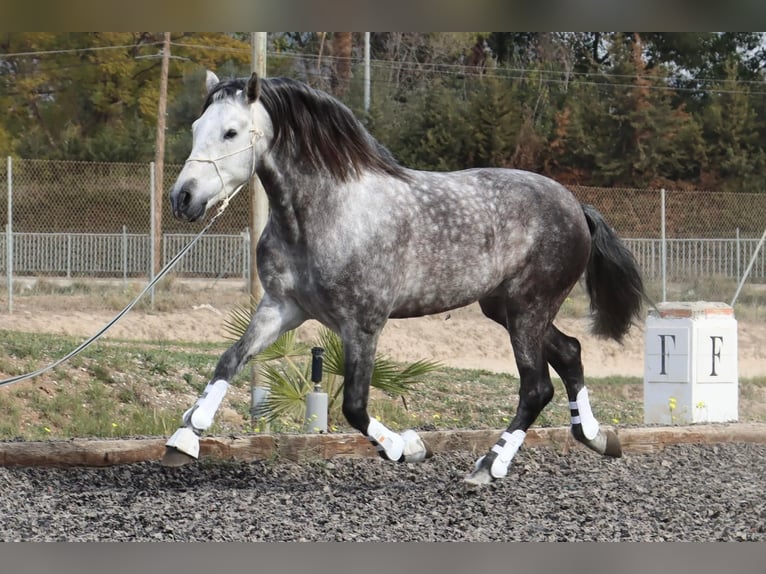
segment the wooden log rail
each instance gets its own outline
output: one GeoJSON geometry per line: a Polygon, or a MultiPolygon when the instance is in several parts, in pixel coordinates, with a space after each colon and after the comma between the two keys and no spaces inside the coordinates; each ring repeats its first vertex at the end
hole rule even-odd
{"type": "MultiPolygon", "coordinates": [[[[200,460],[238,460],[247,462],[274,458],[295,461],[326,459],[337,457],[376,457],[377,453],[364,437],[355,433],[333,433],[329,434],[258,434],[236,437],[206,437],[200,440],[200,460]]],[[[0,442],[0,466],[75,466],[98,467],[160,460],[163,454],[166,437],[139,439],[85,439],[0,442]]],[[[731,423],[727,424],[704,424],[684,426],[625,428],[615,429],[621,441],[625,454],[658,452],[671,444],[710,444],[740,442],[766,444],[766,424],[750,423],[731,423]]],[[[481,453],[495,442],[502,430],[484,429],[480,430],[450,430],[419,432],[435,454],[453,451],[481,453]]],[[[549,447],[563,450],[585,448],[570,437],[569,426],[529,429],[524,447],[549,447]]]]}

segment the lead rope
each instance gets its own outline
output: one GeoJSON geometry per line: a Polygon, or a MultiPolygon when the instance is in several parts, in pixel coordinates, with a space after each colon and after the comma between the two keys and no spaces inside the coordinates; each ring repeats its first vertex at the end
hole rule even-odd
{"type": "MultiPolygon", "coordinates": [[[[77,355],[99,338],[121,318],[134,307],[145,294],[174,267],[177,262],[185,255],[212,226],[228,206],[230,201],[245,185],[244,182],[229,195],[224,197],[218,210],[201,231],[180,251],[174,256],[133,300],[109,322],[96,333],[67,354],[45,367],[35,371],[0,380],[0,387],[5,386],[25,380],[33,378],[53,369],[59,365],[77,355]]],[[[239,150],[218,157],[214,159],[198,158],[189,157],[185,163],[192,161],[212,163],[221,182],[222,189],[225,189],[225,184],[217,163],[222,159],[248,150],[252,150],[252,173],[255,173],[255,142],[263,136],[262,130],[251,129],[251,138],[250,145],[239,150]]]]}
{"type": "Polygon", "coordinates": [[[231,194],[222,200],[220,207],[216,213],[199,233],[163,267],[151,282],[121,311],[110,321],[96,333],[67,354],[45,367],[35,371],[0,380],[0,387],[33,378],[53,369],[81,352],[99,338],[121,318],[134,307],[143,296],[174,267],[177,262],[185,255],[212,226],[222,214],[231,200],[246,184],[242,184],[231,194]]]}

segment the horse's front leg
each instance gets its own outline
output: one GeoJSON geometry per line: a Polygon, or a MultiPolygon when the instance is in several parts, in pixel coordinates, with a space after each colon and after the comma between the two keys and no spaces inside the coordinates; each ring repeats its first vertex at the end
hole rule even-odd
{"type": "Polygon", "coordinates": [[[361,432],[376,448],[380,456],[388,460],[400,462],[421,462],[432,455],[430,449],[414,430],[407,430],[400,434],[393,431],[376,419],[369,416],[367,408],[371,381],[373,372],[377,340],[379,333],[372,334],[355,332],[353,336],[343,337],[344,345],[344,382],[342,411],[349,424],[361,432]]]}
{"type": "Polygon", "coordinates": [[[193,406],[182,415],[182,425],[170,438],[166,444],[166,451],[162,461],[166,466],[178,466],[196,460],[199,455],[199,436],[212,425],[216,413],[228,389],[229,384],[249,360],[271,344],[283,333],[300,325],[304,318],[298,307],[289,302],[279,301],[265,295],[255,312],[244,335],[228,349],[220,357],[211,380],[193,406]]]}

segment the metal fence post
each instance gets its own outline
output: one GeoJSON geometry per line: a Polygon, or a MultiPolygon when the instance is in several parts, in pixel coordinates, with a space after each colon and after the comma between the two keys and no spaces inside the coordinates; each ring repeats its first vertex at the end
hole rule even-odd
{"type": "Polygon", "coordinates": [[[736,277],[738,282],[741,278],[741,254],[740,233],[740,229],[738,226],[736,229],[736,277]]]}
{"type": "Polygon", "coordinates": [[[6,243],[7,251],[7,274],[8,296],[8,310],[9,314],[13,312],[13,237],[12,224],[13,220],[12,211],[13,188],[12,165],[12,159],[9,155],[7,158],[7,186],[8,190],[7,199],[7,225],[6,229],[7,239],[6,243]]]}
{"type": "Polygon", "coordinates": [[[123,271],[123,283],[126,287],[127,283],[128,263],[127,253],[128,255],[127,238],[127,228],[124,224],[122,227],[122,249],[123,271]]]}
{"type": "Polygon", "coordinates": [[[766,228],[764,231],[759,241],[756,246],[749,263],[739,283],[731,302],[730,306],[734,307],[741,290],[750,273],[751,270],[756,261],[758,253],[766,240],[766,228]]]}
{"type": "MultiPolygon", "coordinates": [[[[150,259],[149,280],[153,281],[156,266],[155,263],[155,236],[156,232],[155,227],[155,210],[156,198],[155,163],[150,161],[150,237],[149,241],[150,249],[150,259]]],[[[151,308],[154,309],[155,297],[155,290],[152,286],[150,293],[151,308]]]]}
{"type": "Polygon", "coordinates": [[[666,229],[666,193],[664,187],[661,190],[661,265],[662,287],[662,301],[667,302],[667,252],[666,229]]]}
{"type": "Polygon", "coordinates": [[[243,231],[244,251],[246,255],[244,259],[244,273],[246,282],[245,287],[247,290],[251,284],[251,280],[250,277],[252,272],[251,267],[251,257],[248,255],[251,253],[250,238],[250,232],[249,227],[243,231]]]}
{"type": "Polygon", "coordinates": [[[66,264],[66,276],[68,279],[71,278],[72,268],[72,234],[68,232],[67,236],[66,264]]]}

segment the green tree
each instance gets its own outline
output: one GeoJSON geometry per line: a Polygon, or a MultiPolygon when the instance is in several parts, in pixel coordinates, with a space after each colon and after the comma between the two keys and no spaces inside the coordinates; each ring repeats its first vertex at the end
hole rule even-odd
{"type": "Polygon", "coordinates": [[[752,104],[749,85],[737,81],[738,67],[736,60],[732,58],[725,69],[726,77],[711,87],[709,101],[703,113],[704,136],[707,143],[707,163],[703,178],[703,187],[731,191],[744,191],[753,192],[766,190],[766,159],[761,136],[766,126],[764,121],[752,104]]]}
{"type": "Polygon", "coordinates": [[[466,157],[465,148],[470,137],[463,108],[463,101],[455,97],[455,93],[439,81],[434,81],[427,90],[423,91],[407,109],[406,118],[399,132],[390,144],[391,149],[403,164],[416,169],[443,171],[457,170],[467,167],[462,159],[466,157]]]}
{"type": "Polygon", "coordinates": [[[659,68],[651,76],[647,74],[642,54],[642,45],[638,33],[631,36],[616,36],[610,51],[610,59],[613,63],[608,74],[595,81],[573,86],[572,94],[557,118],[558,123],[552,147],[552,165],[571,177],[576,175],[580,183],[637,187],[658,186],[681,180],[698,181],[704,161],[704,149],[701,130],[694,117],[683,109],[683,104],[673,105],[673,92],[659,68]]]}
{"type": "MultiPolygon", "coordinates": [[[[26,157],[110,161],[148,161],[153,158],[160,78],[160,34],[147,32],[123,33],[98,32],[94,33],[5,33],[0,44],[5,55],[0,66],[1,97],[9,112],[0,118],[0,133],[6,132],[14,138],[13,153],[26,157]]],[[[173,48],[167,96],[171,102],[182,87],[183,70],[215,67],[229,61],[248,62],[249,46],[234,35],[176,34],[172,40],[181,44],[173,48]]]]}
{"type": "Polygon", "coordinates": [[[516,144],[521,122],[521,113],[517,102],[513,101],[509,82],[493,77],[480,79],[475,79],[469,89],[464,124],[468,136],[463,143],[462,167],[509,167],[516,144]]]}

